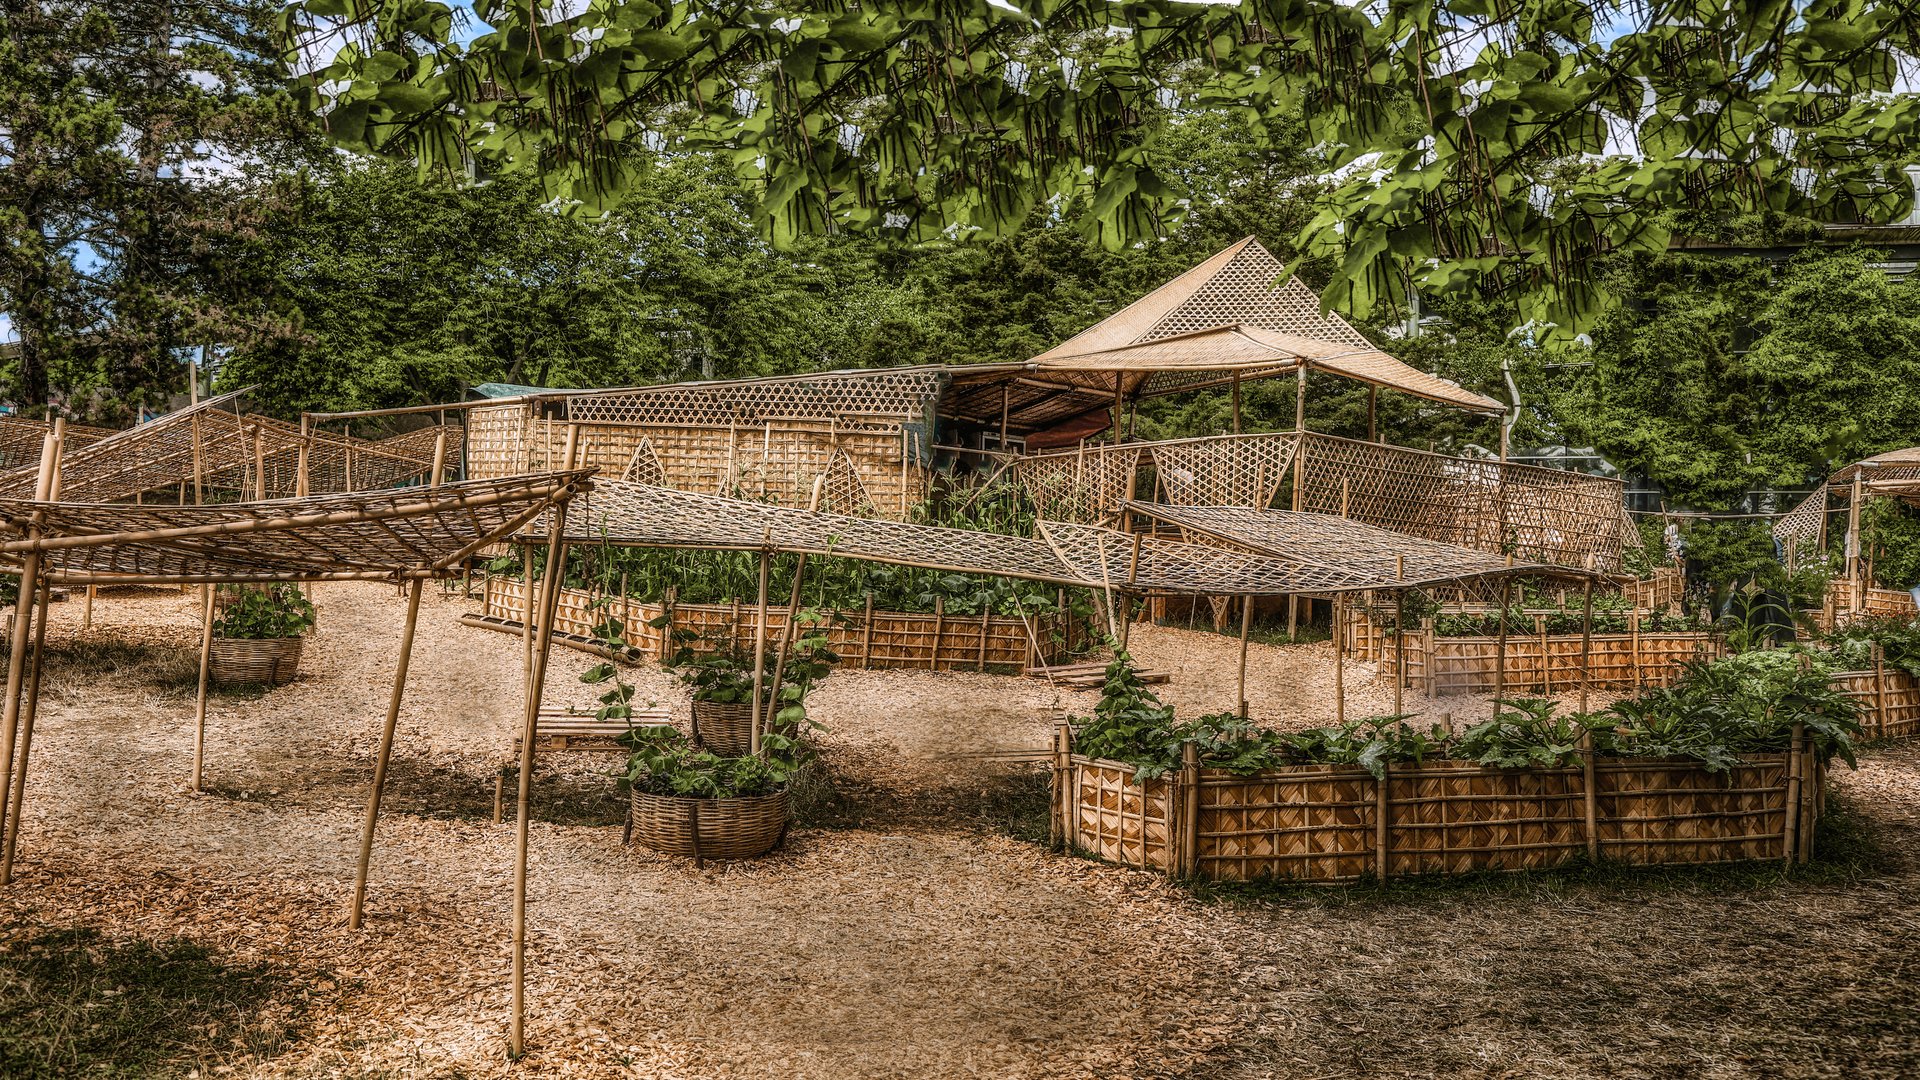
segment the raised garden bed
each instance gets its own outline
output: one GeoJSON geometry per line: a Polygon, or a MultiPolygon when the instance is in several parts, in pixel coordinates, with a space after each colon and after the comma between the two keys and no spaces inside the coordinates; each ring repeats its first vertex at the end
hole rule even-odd
{"type": "Polygon", "coordinates": [[[1589,767],[1498,769],[1467,762],[1434,761],[1415,766],[1392,765],[1384,782],[1355,766],[1303,765],[1243,775],[1191,766],[1136,784],[1132,765],[1069,754],[1062,747],[1053,772],[1057,823],[1070,846],[1116,863],[1182,876],[1219,880],[1288,879],[1332,884],[1368,877],[1544,869],[1590,856],[1636,865],[1699,864],[1809,858],[1824,797],[1825,771],[1808,752],[1752,755],[1725,773],[1710,772],[1694,759],[1598,757],[1589,767]]]}
{"type": "Polygon", "coordinates": [[[1880,662],[1873,669],[1835,673],[1831,680],[1836,689],[1856,701],[1864,739],[1904,738],[1920,734],[1920,680],[1907,672],[1880,662]]]}
{"type": "MultiPolygon", "coordinates": [[[[1724,654],[1724,643],[1711,631],[1671,633],[1594,634],[1590,643],[1591,688],[1598,690],[1629,690],[1673,684],[1690,661],[1710,659],[1724,654]]],[[[1441,637],[1429,628],[1405,634],[1406,683],[1432,696],[1494,692],[1500,644],[1495,637],[1441,637]]],[[[1509,634],[1505,646],[1503,692],[1551,695],[1581,686],[1582,636],[1509,634]]],[[[1378,660],[1381,677],[1393,679],[1398,666],[1390,634],[1378,660]]]]}
{"type": "MultiPolygon", "coordinates": [[[[872,610],[828,611],[818,629],[827,635],[829,649],[840,657],[843,665],[861,668],[916,668],[926,670],[1021,671],[1040,663],[1051,665],[1064,662],[1090,636],[1082,620],[1063,614],[1038,615],[1026,620],[994,615],[923,614],[872,610]]],[[[736,642],[749,647],[754,639],[757,610],[752,603],[712,604],[668,604],[635,602],[617,597],[596,608],[596,595],[583,589],[564,589],[559,599],[556,631],[591,639],[595,627],[614,617],[626,627],[627,644],[645,659],[664,660],[686,646],[672,643],[677,632],[690,631],[698,642],[736,642]]],[[[526,586],[520,581],[492,576],[485,581],[483,618],[516,634],[523,625],[528,605],[526,586]]],[[[768,608],[767,639],[776,641],[791,616],[785,606],[768,608]]]]}

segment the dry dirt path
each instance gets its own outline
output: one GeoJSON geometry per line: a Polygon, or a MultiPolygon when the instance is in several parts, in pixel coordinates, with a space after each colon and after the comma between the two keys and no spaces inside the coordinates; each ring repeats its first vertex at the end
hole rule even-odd
{"type": "MultiPolygon", "coordinates": [[[[344,928],[355,841],[402,610],[391,587],[327,584],[301,681],[258,699],[216,698],[209,721],[207,795],[184,790],[191,759],[192,597],[161,591],[101,598],[94,639],[161,641],[145,654],[94,646],[49,674],[17,884],[0,897],[8,934],[74,926],[151,939],[182,936],[283,974],[286,989],[260,1022],[288,1024],[294,1035],[269,1054],[209,1045],[204,1063],[255,1076],[791,1076],[1896,1075],[1920,1073],[1914,996],[1920,755],[1882,752],[1842,786],[1860,796],[1882,847],[1856,875],[1782,882],[1648,876],[1220,900],[1199,900],[1151,876],[1064,857],[978,826],[970,806],[994,785],[982,768],[951,751],[1041,746],[1057,716],[1094,701],[1026,678],[893,672],[836,672],[814,702],[855,827],[797,830],[780,857],[707,869],[623,848],[606,763],[580,756],[542,771],[533,818],[528,1058],[504,1062],[512,829],[489,824],[493,775],[517,722],[521,652],[516,638],[458,625],[465,601],[432,595],[425,605],[364,931],[344,928]]],[[[1175,672],[1165,698],[1185,711],[1230,707],[1236,645],[1211,634],[1140,628],[1134,648],[1145,662],[1175,672]]],[[[1333,683],[1327,646],[1256,647],[1249,686],[1255,714],[1287,726],[1324,718],[1333,683]]],[[[595,690],[573,680],[588,658],[557,648],[549,701],[590,703],[595,690]]],[[[1351,665],[1352,715],[1384,711],[1391,695],[1351,665]]],[[[684,709],[681,690],[659,671],[635,670],[641,698],[684,709]]],[[[52,637],[71,641],[81,605],[57,606],[52,637]]]]}

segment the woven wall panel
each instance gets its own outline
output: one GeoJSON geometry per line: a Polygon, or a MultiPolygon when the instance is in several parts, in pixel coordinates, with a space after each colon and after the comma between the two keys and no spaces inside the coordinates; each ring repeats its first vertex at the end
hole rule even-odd
{"type": "Polygon", "coordinates": [[[1137,339],[1143,342],[1234,323],[1243,323],[1319,341],[1371,348],[1372,344],[1336,314],[1322,314],[1319,297],[1295,278],[1282,279],[1284,269],[1280,262],[1257,243],[1246,245],[1208,281],[1137,339]]]}
{"type": "Polygon", "coordinates": [[[1170,504],[1188,506],[1233,506],[1271,508],[1299,447],[1299,437],[1289,433],[1245,438],[1205,440],[1156,446],[1152,453],[1159,498],[1170,504]]]}
{"type": "Polygon", "coordinates": [[[1860,721],[1865,739],[1902,738],[1920,734],[1920,681],[1903,670],[1882,665],[1881,669],[1838,673],[1831,679],[1835,688],[1855,701],[1860,710],[1860,721]]]}
{"type": "MultiPolygon", "coordinates": [[[[1725,646],[1710,632],[1678,633],[1594,634],[1591,647],[1592,689],[1619,690],[1671,685],[1684,673],[1687,662],[1722,656],[1725,646]]],[[[1426,630],[1407,633],[1409,683],[1436,697],[1493,692],[1500,645],[1496,637],[1433,637],[1426,630]]],[[[1504,693],[1550,695],[1578,689],[1580,682],[1581,635],[1509,634],[1505,650],[1504,693]]],[[[1396,665],[1389,633],[1379,659],[1381,676],[1390,679],[1396,665]]]]}
{"type": "Polygon", "coordinates": [[[1039,517],[1048,520],[1090,524],[1109,522],[1118,514],[1121,502],[1134,490],[1142,454],[1139,443],[1113,446],[1100,445],[1084,446],[1080,450],[1017,459],[1007,472],[1011,480],[1021,486],[1034,504],[1039,517]]]}

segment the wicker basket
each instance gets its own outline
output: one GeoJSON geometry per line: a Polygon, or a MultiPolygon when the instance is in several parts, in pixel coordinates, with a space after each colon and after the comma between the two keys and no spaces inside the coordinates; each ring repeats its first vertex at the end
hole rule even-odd
{"type": "Polygon", "coordinates": [[[705,799],[655,795],[635,790],[632,795],[632,840],[663,854],[695,857],[696,861],[758,857],[774,849],[783,841],[787,825],[789,798],[785,789],[765,795],[723,799],[705,799]]]}
{"type": "Polygon", "coordinates": [[[724,703],[696,700],[692,704],[692,732],[694,740],[708,749],[722,756],[736,757],[748,754],[751,748],[752,716],[751,701],[724,703]]]}
{"type": "Polygon", "coordinates": [[[247,639],[215,637],[211,640],[209,659],[209,676],[213,682],[224,685],[285,685],[294,679],[302,652],[304,639],[300,637],[264,639],[247,639]]]}

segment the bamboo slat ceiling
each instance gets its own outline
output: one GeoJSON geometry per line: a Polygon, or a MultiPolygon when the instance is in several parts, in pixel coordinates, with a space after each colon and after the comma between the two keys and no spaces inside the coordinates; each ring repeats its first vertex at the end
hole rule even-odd
{"type": "Polygon", "coordinates": [[[0,498],[0,572],[16,572],[28,550],[42,550],[44,571],[57,582],[76,583],[395,579],[448,574],[470,553],[513,534],[553,504],[573,498],[589,488],[590,470],[446,484],[438,488],[354,493],[210,506],[163,506],[54,502],[0,498]]]}
{"type": "MultiPolygon", "coordinates": [[[[1293,549],[1286,556],[1130,534],[1098,526],[1043,521],[1039,539],[832,514],[602,479],[584,506],[569,514],[568,537],[572,543],[665,548],[799,552],[1088,587],[1110,586],[1136,592],[1269,595],[1318,594],[1413,586],[1415,566],[1440,567],[1428,580],[1449,582],[1477,576],[1568,573],[1562,568],[1506,565],[1503,559],[1333,518],[1300,530],[1306,554],[1293,549]],[[1376,545],[1407,544],[1425,553],[1408,559],[1409,579],[1396,578],[1392,557],[1351,560],[1347,552],[1357,538],[1376,545]]],[[[1323,515],[1298,514],[1291,518],[1314,519],[1323,515]]]]}
{"type": "Polygon", "coordinates": [[[1587,575],[1563,566],[1540,563],[1509,563],[1504,557],[1450,543],[1421,538],[1332,515],[1226,506],[1179,506],[1131,500],[1123,505],[1134,513],[1180,529],[1183,534],[1285,561],[1404,585],[1425,586],[1507,576],[1581,578],[1587,575]]]}

